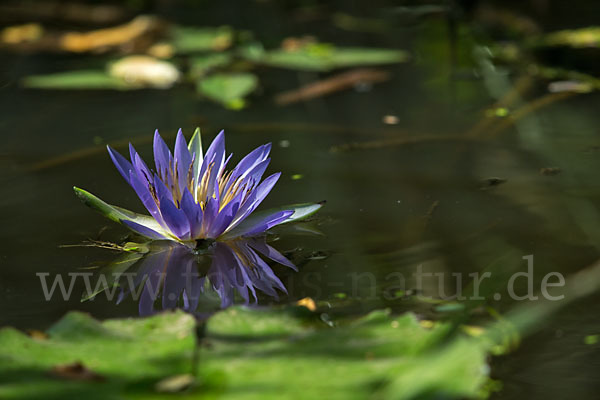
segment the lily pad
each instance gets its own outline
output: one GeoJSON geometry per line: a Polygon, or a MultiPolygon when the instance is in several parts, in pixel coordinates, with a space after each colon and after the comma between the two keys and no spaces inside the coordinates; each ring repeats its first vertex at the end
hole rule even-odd
{"type": "Polygon", "coordinates": [[[550,33],[543,38],[542,43],[543,45],[552,46],[566,46],[576,48],[596,48],[600,47],[600,27],[597,26],[591,27],[573,30],[564,30],[550,33]]]}
{"type": "Polygon", "coordinates": [[[170,88],[180,78],[180,73],[172,63],[147,56],[127,56],[110,64],[106,71],[102,70],[76,70],[44,75],[37,75],[26,77],[23,81],[24,87],[44,89],[85,90],[95,89],[126,90],[145,88],[156,88],[163,89],[170,88]]]}
{"type": "Polygon", "coordinates": [[[236,109],[242,109],[245,105],[244,97],[254,91],[258,85],[258,79],[255,75],[248,73],[219,73],[208,77],[199,79],[196,86],[198,92],[205,96],[222,104],[229,108],[236,109]]]}
{"type": "Polygon", "coordinates": [[[34,339],[11,328],[0,329],[0,397],[15,399],[87,398],[167,398],[173,394],[159,392],[162,383],[198,371],[196,380],[187,379],[178,398],[218,397],[224,399],[270,399],[291,398],[363,399],[374,395],[380,398],[411,399],[423,395],[445,398],[479,397],[487,381],[486,348],[481,341],[466,336],[446,341],[450,325],[434,324],[432,328],[424,328],[412,313],[393,318],[387,311],[376,311],[358,320],[341,323],[332,328],[322,323],[314,314],[303,308],[292,308],[267,311],[235,307],[217,314],[208,320],[198,363],[194,366],[194,318],[181,312],[162,314],[146,319],[118,319],[99,322],[82,313],[70,313],[48,331],[46,340],[34,339]],[[101,382],[60,378],[49,373],[58,366],[76,363],[91,375],[103,377],[101,382]]]}
{"type": "Polygon", "coordinates": [[[110,75],[106,72],[101,70],[77,70],[72,71],[43,75],[37,75],[26,77],[23,81],[23,85],[28,88],[51,89],[79,89],[83,90],[92,89],[109,89],[126,90],[131,88],[126,82],[116,77],[110,75]]]}
{"type": "Polygon", "coordinates": [[[242,50],[242,55],[251,61],[272,66],[297,70],[320,71],[327,71],[339,68],[377,65],[399,63],[407,61],[409,57],[405,51],[394,49],[364,48],[356,47],[336,47],[332,45],[320,43],[310,43],[300,48],[291,50],[281,49],[266,51],[259,47],[249,47],[242,50]]]}
{"type": "Polygon", "coordinates": [[[190,71],[191,75],[195,78],[201,77],[211,70],[228,65],[231,62],[232,58],[231,54],[225,52],[223,53],[212,53],[205,55],[193,57],[190,61],[190,71]]]}
{"type": "Polygon", "coordinates": [[[210,27],[202,28],[177,26],[173,29],[172,38],[172,42],[177,53],[189,53],[211,51],[221,51],[230,47],[233,40],[233,29],[227,26],[217,27],[210,27]]]}

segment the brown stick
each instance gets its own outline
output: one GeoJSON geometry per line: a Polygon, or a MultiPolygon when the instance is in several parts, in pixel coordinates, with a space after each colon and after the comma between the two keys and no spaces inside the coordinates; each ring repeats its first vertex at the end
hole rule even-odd
{"type": "Polygon", "coordinates": [[[281,93],[274,97],[275,103],[279,105],[287,105],[298,102],[308,100],[351,88],[360,83],[379,83],[389,80],[392,75],[388,72],[380,69],[362,68],[352,70],[333,76],[329,78],[311,83],[298,89],[281,93]]]}

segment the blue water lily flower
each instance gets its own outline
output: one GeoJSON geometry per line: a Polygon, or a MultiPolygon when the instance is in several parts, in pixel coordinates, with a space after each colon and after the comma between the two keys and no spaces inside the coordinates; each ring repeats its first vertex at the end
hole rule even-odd
{"type": "Polygon", "coordinates": [[[281,173],[273,174],[261,181],[269,162],[270,144],[261,145],[244,157],[234,169],[226,170],[232,155],[226,156],[224,131],[219,133],[203,155],[200,132],[198,128],[188,145],[180,129],[177,135],[173,154],[156,130],[154,138],[154,148],[155,170],[150,170],[130,143],[130,162],[111,147],[107,146],[110,157],[122,176],[132,187],[151,216],[141,215],[125,209],[107,204],[87,191],[74,187],[76,194],[87,204],[112,219],[125,225],[132,230],[148,238],[161,240],[166,239],[188,244],[204,239],[229,239],[240,236],[258,235],[275,226],[311,215],[321,207],[322,203],[297,204],[259,213],[254,211],[270,192],[279,178],[281,173]]]}

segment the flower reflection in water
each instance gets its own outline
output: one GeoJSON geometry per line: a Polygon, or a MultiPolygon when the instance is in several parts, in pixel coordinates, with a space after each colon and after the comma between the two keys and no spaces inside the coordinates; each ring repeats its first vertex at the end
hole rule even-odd
{"type": "MultiPolygon", "coordinates": [[[[139,313],[143,316],[150,315],[159,311],[180,308],[191,313],[197,313],[200,299],[216,293],[220,299],[222,309],[233,304],[237,294],[247,304],[258,301],[258,291],[277,299],[279,291],[287,294],[286,288],[265,260],[271,260],[297,271],[297,269],[289,260],[267,243],[264,237],[254,237],[223,242],[216,241],[209,244],[201,251],[192,251],[189,247],[173,242],[167,241],[151,242],[147,254],[127,254],[108,268],[119,290],[117,304],[129,297],[139,301],[139,313]],[[158,307],[159,299],[162,303],[162,307],[158,307]]],[[[98,281],[108,282],[111,277],[107,276],[106,272],[98,281]]],[[[109,289],[110,284],[96,284],[104,289],[109,289]]]]}

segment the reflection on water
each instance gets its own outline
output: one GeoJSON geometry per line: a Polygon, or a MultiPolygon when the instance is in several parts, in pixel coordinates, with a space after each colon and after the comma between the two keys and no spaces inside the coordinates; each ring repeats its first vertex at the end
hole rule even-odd
{"type": "Polygon", "coordinates": [[[226,242],[218,241],[210,243],[200,250],[191,250],[189,247],[168,241],[151,242],[145,254],[127,253],[102,270],[97,277],[95,286],[97,290],[84,296],[89,298],[104,293],[110,300],[118,292],[116,302],[120,303],[128,296],[139,302],[139,313],[143,316],[151,315],[159,311],[179,308],[191,313],[203,314],[207,311],[199,307],[200,299],[218,296],[220,300],[220,307],[224,308],[234,304],[237,295],[247,304],[258,301],[258,291],[277,300],[279,291],[287,294],[286,288],[265,260],[271,260],[294,270],[298,270],[287,258],[267,243],[264,237],[257,238],[242,238],[226,242]]]}

